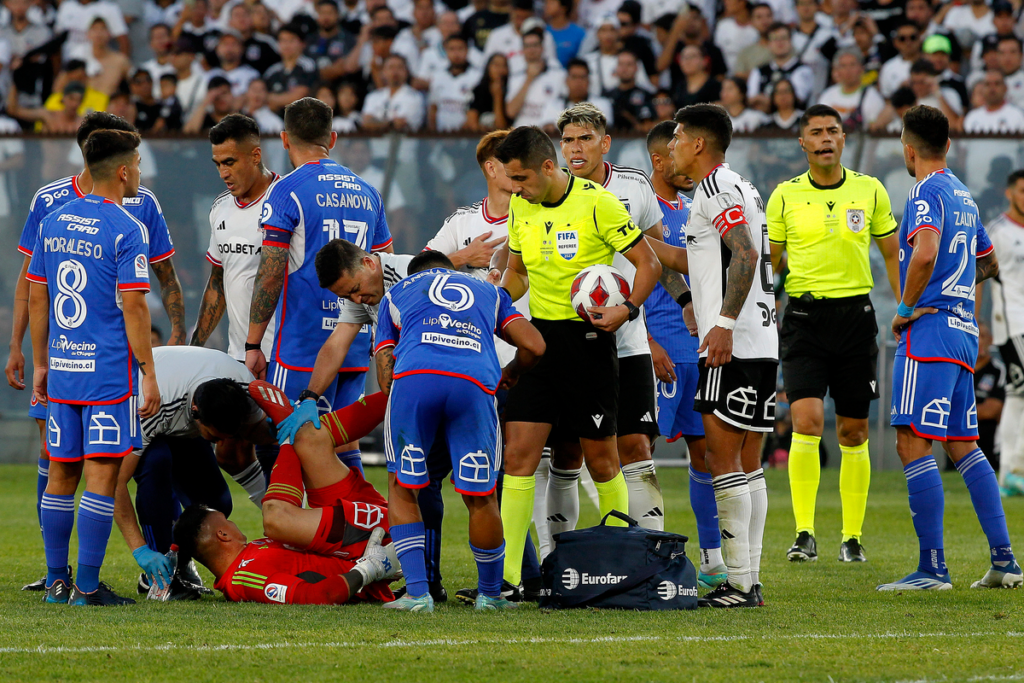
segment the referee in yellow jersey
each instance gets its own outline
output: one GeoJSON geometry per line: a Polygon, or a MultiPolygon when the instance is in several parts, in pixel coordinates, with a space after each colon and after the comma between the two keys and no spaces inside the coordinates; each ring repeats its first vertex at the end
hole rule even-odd
{"type": "MultiPolygon", "coordinates": [[[[593,181],[575,177],[557,166],[554,146],[547,134],[537,127],[514,128],[495,152],[512,184],[508,223],[509,260],[500,283],[516,301],[529,291],[531,319],[546,341],[546,351],[538,365],[520,375],[513,364],[506,368],[502,379],[512,381],[505,410],[507,440],[501,509],[507,557],[521,559],[533,509],[536,470],[552,427],[579,438],[586,464],[597,487],[602,515],[612,510],[628,512],[628,492],[619,464],[616,442],[618,371],[615,331],[628,320],[635,320],[661,274],[661,264],[619,198],[593,181]],[[587,266],[611,263],[614,252],[621,252],[637,269],[631,293],[624,305],[589,308],[594,324],[580,319],[571,303],[571,288],[576,275],[587,266]]],[[[505,579],[515,586],[520,582],[520,561],[505,564],[505,579]]]]}
{"type": "Polygon", "coordinates": [[[773,268],[778,272],[784,249],[788,255],[788,273],[785,284],[789,299],[780,334],[780,360],[794,428],[788,466],[797,536],[786,557],[791,561],[813,561],[817,559],[814,523],[816,497],[820,476],[819,445],[823,431],[825,393],[831,394],[837,412],[837,433],[842,455],[840,478],[843,524],[839,561],[866,562],[861,538],[870,478],[868,418],[871,401],[878,398],[876,319],[869,293],[873,285],[869,255],[872,238],[883,255],[892,292],[899,300],[898,229],[886,190],[876,178],[849,171],[840,163],[845,141],[840,114],[827,105],[812,105],[799,120],[800,144],[808,159],[809,172],[778,185],[771,196],[766,210],[773,268]]]}

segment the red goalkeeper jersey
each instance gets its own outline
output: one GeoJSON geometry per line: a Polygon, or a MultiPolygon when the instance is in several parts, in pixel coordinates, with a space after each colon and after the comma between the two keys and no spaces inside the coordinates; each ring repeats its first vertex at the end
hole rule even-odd
{"type": "Polygon", "coordinates": [[[334,556],[327,556],[294,549],[282,543],[264,538],[248,543],[227,571],[215,582],[215,588],[220,591],[231,601],[246,601],[289,604],[341,604],[346,602],[371,601],[389,602],[394,598],[387,582],[378,582],[364,587],[358,594],[350,596],[347,586],[341,575],[352,570],[355,561],[334,556]]]}

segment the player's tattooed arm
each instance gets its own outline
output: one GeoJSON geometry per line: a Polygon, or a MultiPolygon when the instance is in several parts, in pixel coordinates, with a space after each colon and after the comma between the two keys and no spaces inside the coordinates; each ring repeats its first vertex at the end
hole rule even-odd
{"type": "Polygon", "coordinates": [[[265,245],[262,247],[261,260],[256,275],[250,311],[250,329],[249,338],[252,343],[258,343],[262,338],[268,323],[274,313],[283,288],[288,256],[288,248],[265,245]],[[253,326],[260,326],[259,335],[253,335],[253,326]]]}
{"type": "Polygon", "coordinates": [[[223,267],[214,265],[204,292],[196,326],[189,344],[195,346],[204,346],[212,333],[219,323],[226,309],[226,302],[224,293],[223,274],[223,267]]]}
{"type": "Polygon", "coordinates": [[[393,380],[395,360],[392,348],[386,347],[376,352],[375,361],[377,368],[378,383],[382,392],[386,395],[390,395],[393,380]]]}
{"type": "Polygon", "coordinates": [[[999,271],[999,266],[995,252],[993,251],[982,257],[976,258],[976,282],[980,283],[997,275],[999,271]]]}
{"type": "Polygon", "coordinates": [[[160,262],[151,264],[160,284],[162,302],[173,329],[166,345],[172,346],[186,344],[186,333],[183,297],[180,281],[170,258],[160,262]]]}
{"type": "Polygon", "coordinates": [[[720,315],[736,319],[747,297],[756,274],[759,253],[752,240],[750,229],[746,223],[742,223],[727,231],[722,237],[723,243],[730,249],[731,253],[726,289],[720,315]]]}

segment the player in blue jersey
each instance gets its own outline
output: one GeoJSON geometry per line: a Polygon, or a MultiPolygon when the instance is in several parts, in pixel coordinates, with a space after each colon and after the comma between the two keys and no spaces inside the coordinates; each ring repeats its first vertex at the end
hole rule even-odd
{"type": "Polygon", "coordinates": [[[455,270],[450,260],[438,251],[424,251],[409,263],[409,276],[394,286],[382,299],[377,323],[375,355],[380,387],[390,397],[385,422],[385,447],[390,478],[388,495],[390,530],[406,579],[406,595],[385,607],[405,611],[433,611],[425,565],[425,531],[417,501],[417,492],[430,484],[428,456],[435,438],[446,438],[453,468],[452,481],[469,509],[470,546],[478,567],[478,592],[475,604],[477,610],[504,609],[515,605],[501,597],[505,544],[496,493],[497,474],[501,467],[501,441],[495,391],[515,385],[520,373],[534,366],[546,349],[542,336],[515,308],[507,291],[455,270]],[[516,356],[503,370],[494,346],[495,334],[518,348],[516,356]]]}
{"type": "MultiPolygon", "coordinates": [[[[258,379],[266,378],[284,391],[288,399],[300,402],[296,409],[318,428],[316,408],[321,415],[357,400],[363,393],[369,358],[370,334],[363,326],[338,328],[339,298],[319,285],[314,264],[316,253],[332,239],[343,238],[370,252],[392,252],[392,241],[379,191],[348,169],[328,157],[338,137],[331,129],[333,114],[329,106],[309,96],[287,106],[282,141],[295,170],[274,186],[264,202],[261,225],[265,232],[260,264],[257,272],[250,310],[250,325],[246,346],[246,365],[258,379]],[[259,344],[275,310],[277,328],[269,366],[259,344]],[[314,401],[304,406],[307,397],[314,401]],[[322,353],[324,361],[316,363],[322,353]]],[[[339,455],[348,467],[362,470],[357,442],[339,447],[339,455]]]]}
{"type": "Polygon", "coordinates": [[[945,116],[936,109],[919,104],[904,114],[903,149],[908,172],[918,181],[909,194],[899,231],[901,300],[891,327],[899,342],[894,363],[891,420],[897,431],[897,451],[904,466],[914,526],[919,540],[920,554],[918,570],[897,581],[879,586],[878,590],[941,590],[953,588],[943,549],[944,495],[939,470],[931,453],[933,440],[939,440],[964,479],[991,550],[991,567],[982,579],[971,584],[976,588],[1016,587],[1024,583],[1024,576],[1012,552],[996,476],[977,443],[978,429],[973,379],[979,336],[974,307],[976,283],[996,275],[998,266],[992,244],[985,232],[969,189],[946,168],[949,124],[945,116]]]}
{"type": "MultiPolygon", "coordinates": [[[[9,385],[18,390],[25,390],[24,374],[25,362],[22,346],[25,333],[28,328],[28,282],[26,278],[40,224],[45,217],[74,199],[83,197],[92,190],[93,180],[87,166],[80,174],[63,178],[43,186],[34,195],[17,249],[24,257],[21,273],[17,280],[13,308],[13,325],[9,356],[5,370],[9,385]]],[[[149,234],[149,262],[159,282],[164,306],[172,326],[172,333],[167,345],[183,344],[185,340],[185,328],[182,290],[171,259],[174,249],[160,206],[152,192],[140,185],[138,196],[124,199],[124,207],[145,225],[149,234]]],[[[78,130],[77,141],[80,149],[91,133],[97,130],[118,130],[135,132],[135,128],[122,118],[103,112],[92,112],[84,118],[78,130]]],[[[32,397],[30,401],[29,416],[36,419],[40,434],[41,451],[37,484],[37,510],[47,483],[49,461],[45,451],[45,431],[46,407],[32,397]]],[[[45,590],[45,579],[24,586],[23,590],[45,590]]]]}
{"type": "MultiPolygon", "coordinates": [[[[646,303],[646,320],[652,339],[667,352],[667,363],[660,354],[655,354],[655,369],[658,376],[657,392],[659,429],[670,444],[682,437],[686,442],[690,460],[690,504],[696,518],[700,550],[699,584],[706,588],[715,588],[727,579],[726,569],[721,550],[721,539],[712,479],[704,460],[706,445],[701,415],[693,410],[693,398],[696,394],[698,377],[698,345],[692,303],[686,303],[681,314],[678,304],[690,298],[690,292],[684,293],[676,302],[659,283],[646,303]]],[[[676,123],[668,121],[657,124],[648,134],[647,145],[653,168],[651,179],[661,209],[665,243],[686,249],[686,223],[692,201],[681,193],[691,191],[695,184],[688,177],[676,174],[668,147],[674,133],[676,123]]],[[[684,276],[687,287],[690,280],[684,276]]]]}
{"type": "Polygon", "coordinates": [[[139,416],[153,416],[161,403],[150,343],[151,323],[145,296],[149,289],[147,228],[121,206],[122,198],[137,196],[140,176],[138,146],[142,138],[135,132],[100,130],[88,137],[83,149],[93,183],[92,193],[67,203],[42,221],[27,276],[30,283],[29,307],[34,359],[33,391],[38,401],[48,405],[46,437],[52,469],[41,505],[41,520],[47,561],[46,602],[79,605],[119,605],[132,603],[98,581],[113,520],[115,486],[122,458],[141,445],[139,416]],[[87,483],[78,508],[78,564],[73,589],[67,564],[70,535],[75,521],[74,496],[83,472],[87,483]],[[135,375],[142,372],[142,406],[137,408],[139,387],[135,375]]]}

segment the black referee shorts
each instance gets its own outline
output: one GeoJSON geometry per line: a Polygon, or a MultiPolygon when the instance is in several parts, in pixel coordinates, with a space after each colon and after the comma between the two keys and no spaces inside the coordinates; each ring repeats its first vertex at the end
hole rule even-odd
{"type": "Polygon", "coordinates": [[[827,392],[832,396],[838,415],[856,419],[868,418],[871,401],[878,398],[877,358],[878,352],[877,340],[878,328],[870,297],[866,294],[847,298],[810,300],[790,298],[783,320],[780,337],[780,355],[785,389],[789,403],[805,398],[823,399],[827,392]]]}
{"type": "Polygon", "coordinates": [[[657,419],[657,400],[656,379],[651,354],[643,354],[619,358],[619,380],[617,426],[617,436],[625,436],[635,434],[643,434],[649,437],[652,441],[660,435],[657,419]]]}
{"type": "Polygon", "coordinates": [[[561,320],[553,321],[534,318],[530,321],[541,333],[546,343],[546,352],[537,365],[522,375],[517,383],[509,392],[505,410],[505,422],[528,422],[552,424],[558,433],[581,438],[598,439],[616,435],[617,420],[619,367],[614,334],[598,330],[582,320],[561,320]]]}

